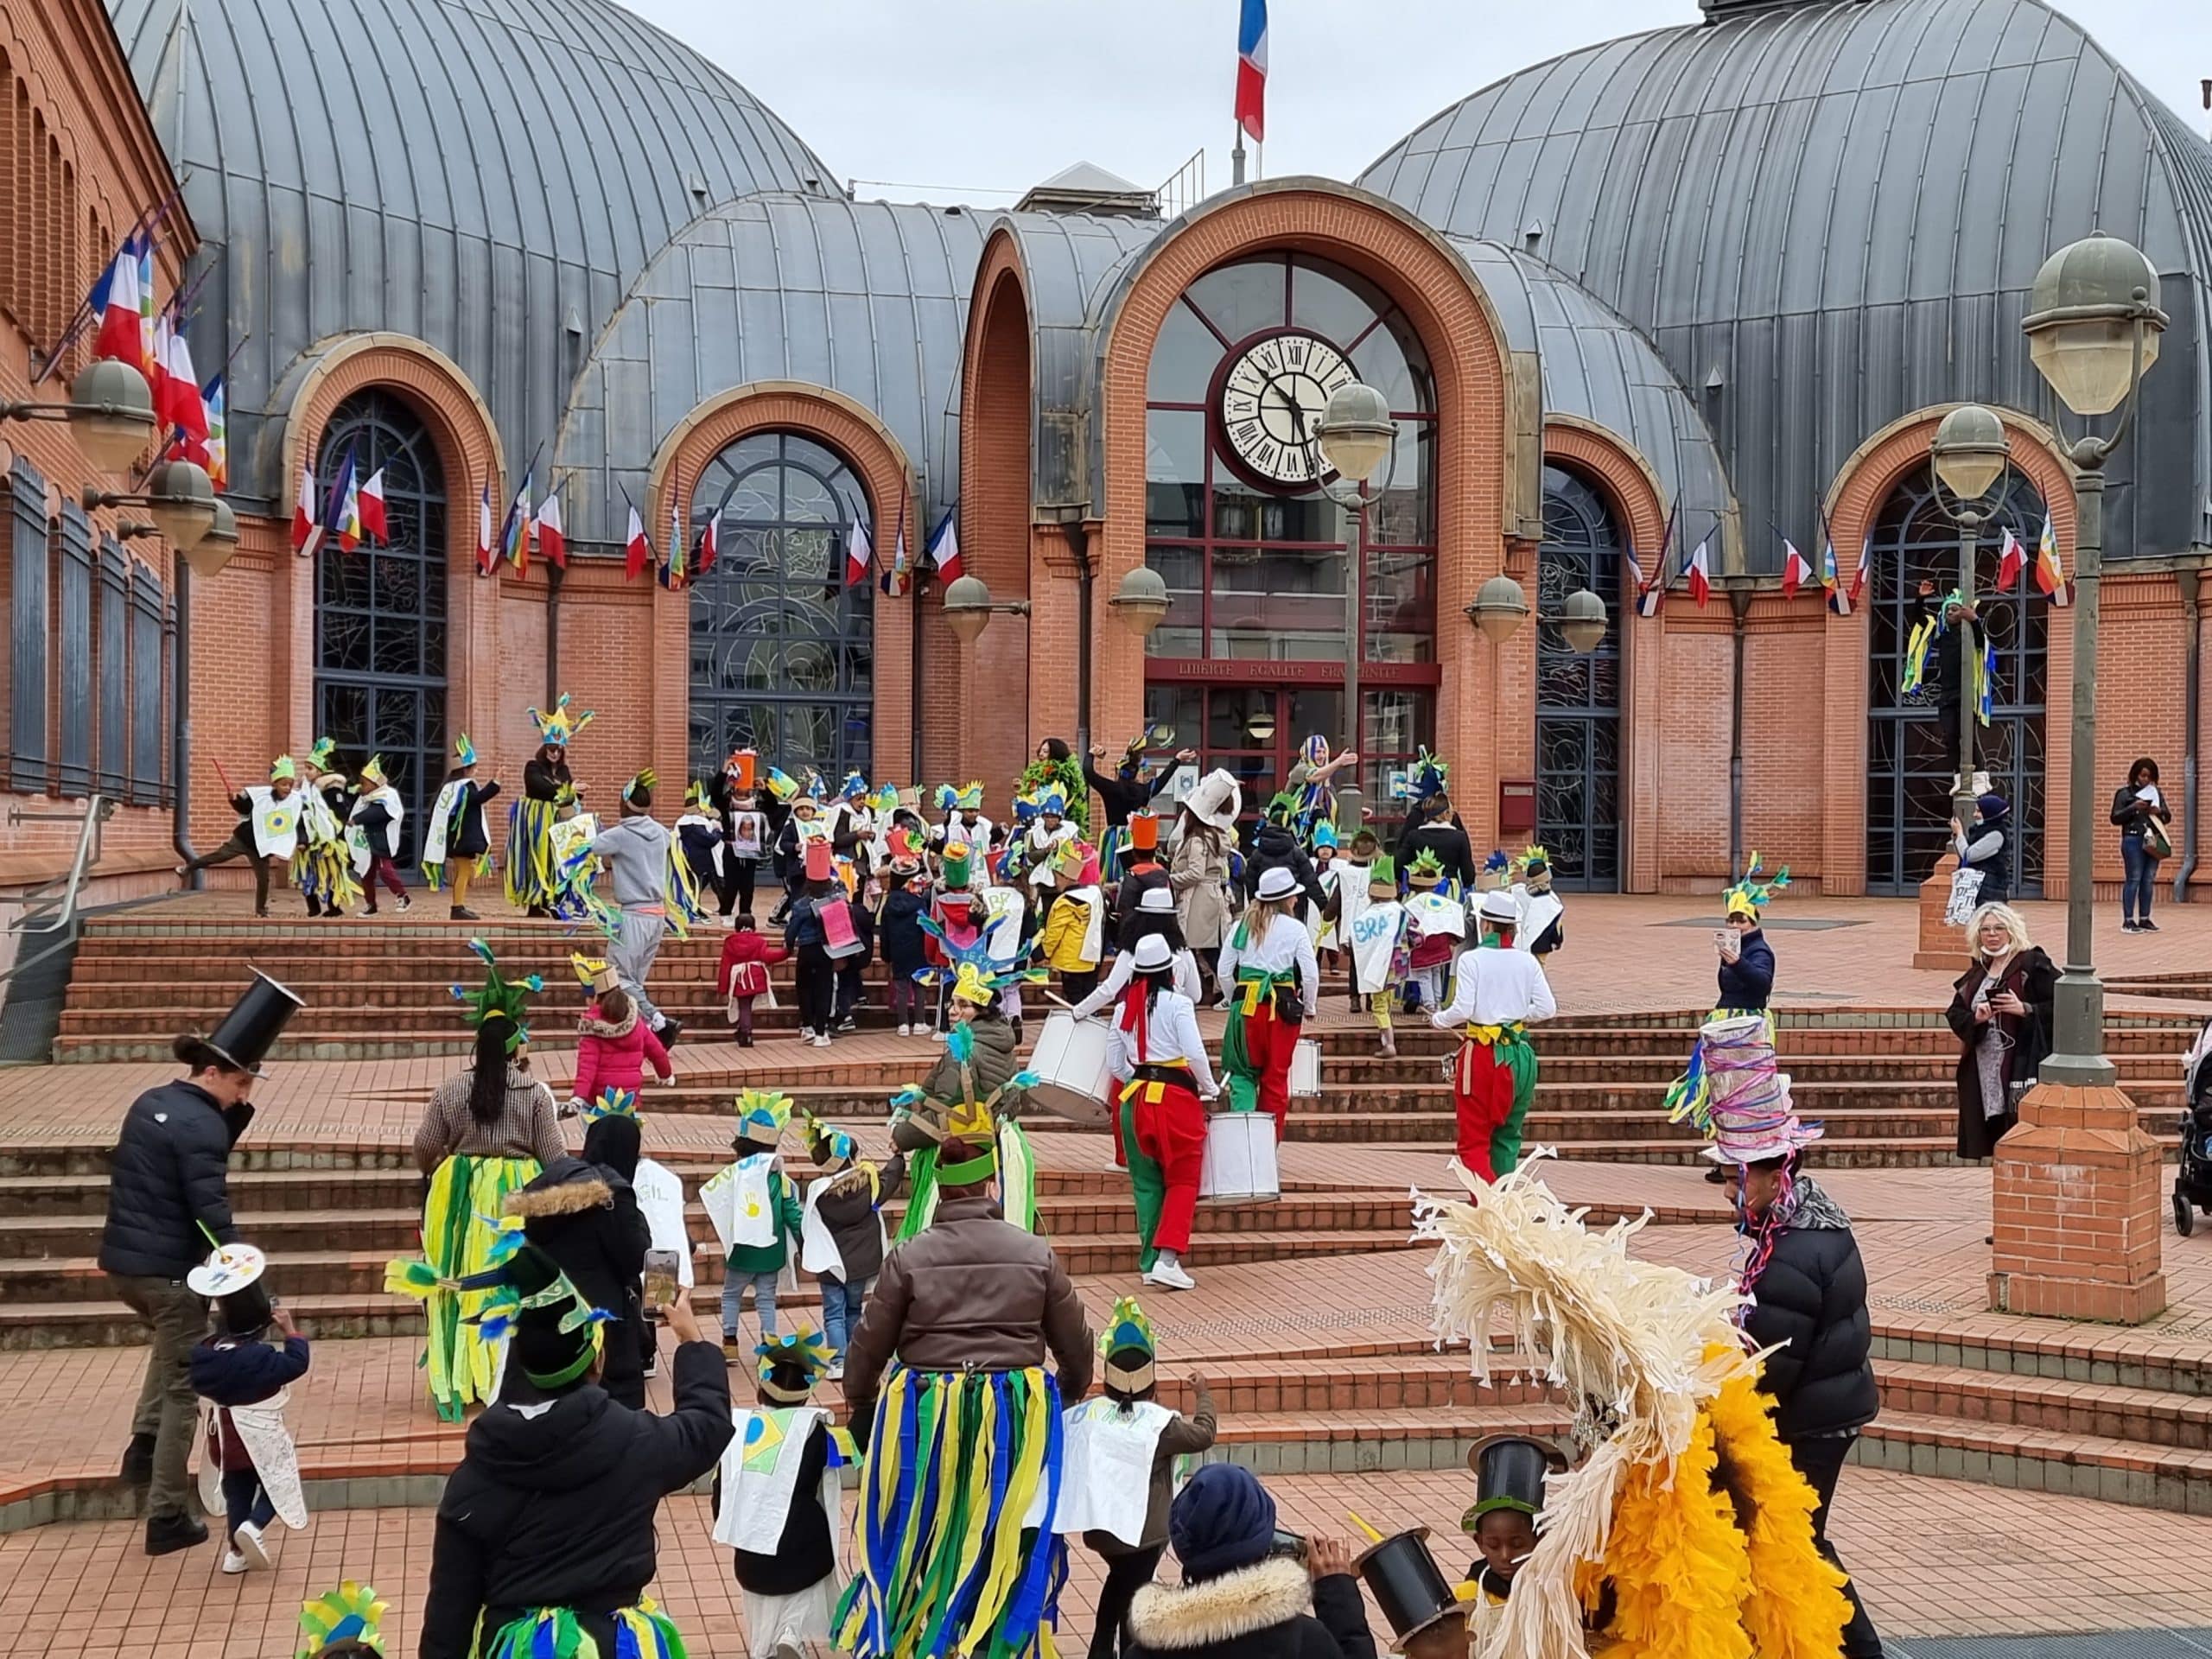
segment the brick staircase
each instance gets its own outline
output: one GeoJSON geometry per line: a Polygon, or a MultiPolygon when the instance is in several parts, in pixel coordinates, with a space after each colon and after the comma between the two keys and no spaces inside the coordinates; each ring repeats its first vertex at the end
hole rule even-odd
{"type": "MultiPolygon", "coordinates": [[[[1859,1456],[1884,1466],[2189,1511],[2212,1510],[2212,1388],[2190,1342],[2084,1338],[2080,1328],[2008,1325],[2004,1334],[1967,1335],[1927,1314],[1877,1312],[1876,1341],[1885,1405],[1859,1456]]],[[[414,920],[255,925],[150,912],[94,920],[80,949],[55,1058],[71,1061],[163,1058],[174,1032],[219,1018],[250,962],[292,986],[309,1001],[285,1041],[288,1059],[459,1055],[467,1046],[446,987],[469,976],[461,944],[472,931],[490,938],[507,972],[545,974],[550,1007],[570,1007],[569,937],[552,925],[414,920]]],[[[1224,1414],[1224,1452],[1270,1472],[1460,1468],[1469,1446],[1491,1432],[1557,1429],[1565,1413],[1536,1381],[1505,1368],[1489,1386],[1469,1378],[1465,1359],[1414,1340],[1362,1344],[1284,1330],[1205,1364],[1224,1414]]],[[[254,1136],[236,1156],[232,1192],[245,1233],[270,1249],[286,1300],[312,1336],[413,1340],[421,1323],[413,1305],[381,1291],[384,1261],[413,1248],[423,1185],[398,1145],[291,1144],[254,1136]]],[[[1783,1055],[1803,1109],[1827,1124],[1818,1161],[1832,1166],[1948,1163],[1956,1042],[1930,1010],[1820,1007],[1781,1015],[1783,1055]]],[[[0,1148],[0,1351],[105,1347],[137,1342],[138,1329],[105,1295],[94,1263],[105,1188],[105,1151],[81,1142],[0,1148]]],[[[1576,1160],[1681,1164],[1696,1156],[1697,1141],[1665,1120],[1660,1096],[1686,1056],[1699,1015],[1688,1012],[1566,1017],[1537,1033],[1543,1078],[1529,1136],[1576,1160]]],[[[1400,1058],[1381,1059],[1367,1030],[1325,1030],[1321,1096],[1295,1103],[1294,1139],[1370,1146],[1441,1146],[1452,1134],[1444,1033],[1404,1029],[1400,1058]]],[[[1411,1222],[1408,1194],[1345,1182],[1292,1181],[1276,1205],[1200,1209],[1194,1268],[1404,1255],[1411,1222]]],[[[429,1502],[458,1450],[454,1432],[426,1421],[302,1446],[305,1473],[323,1503],[429,1502]]],[[[1122,1179],[1109,1171],[1047,1167],[1040,1187],[1046,1226],[1073,1273],[1128,1281],[1133,1264],[1133,1212],[1122,1179]]],[[[886,1094],[924,1069],[936,1051],[917,1038],[911,1054],[789,1049],[801,1103],[854,1122],[878,1119],[886,1094]]],[[[2107,1043],[2152,1132],[2169,1137],[2179,1107],[2178,1059],[2198,1021],[2178,1011],[2110,1014],[2107,1043]]],[[[665,946],[654,980],[663,1004],[702,1034],[723,1029],[711,988],[719,931],[665,946]]],[[[698,1121],[725,1113],[741,1073],[702,1050],[684,1057],[678,1086],[653,1090],[649,1110],[698,1121]]],[[[37,1518],[103,1513],[124,1501],[103,1477],[57,1480],[37,1518]]],[[[717,1159],[695,1147],[661,1154],[694,1193],[717,1159]]],[[[1717,1190],[1708,1204],[1662,1216],[1662,1222],[1724,1222],[1717,1190]]],[[[1057,1117],[1028,1120],[1041,1139],[1086,1133],[1057,1117]]],[[[861,1022],[883,1027],[879,969],[861,1022]]],[[[763,1033],[792,1025],[789,995],[763,1033]]],[[[721,1265],[699,1263],[702,1290],[719,1285],[721,1265]]],[[[766,1034],[755,1061],[784,1044],[766,1034]]],[[[805,1311],[812,1287],[785,1300],[805,1311]]],[[[709,1236],[695,1203],[693,1236],[709,1236]]],[[[1599,1205],[1594,1224],[1624,1212],[1599,1205]]]]}

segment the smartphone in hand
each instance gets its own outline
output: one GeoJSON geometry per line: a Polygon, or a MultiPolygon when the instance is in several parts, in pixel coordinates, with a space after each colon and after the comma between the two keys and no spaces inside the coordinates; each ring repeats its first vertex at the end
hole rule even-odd
{"type": "Polygon", "coordinates": [[[644,1302],[647,1308],[664,1308],[674,1300],[678,1283],[678,1255],[673,1250],[655,1249],[645,1252],[644,1272],[644,1302]]]}

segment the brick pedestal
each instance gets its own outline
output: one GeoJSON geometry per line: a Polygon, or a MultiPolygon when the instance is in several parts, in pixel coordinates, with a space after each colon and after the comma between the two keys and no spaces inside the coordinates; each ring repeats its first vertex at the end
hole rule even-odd
{"type": "Polygon", "coordinates": [[[2164,1167],[2158,1145],[2140,1128],[2134,1103],[2118,1086],[2077,1088],[2046,1084],[2032,1088],[2023,1101],[2021,1122],[1999,1144],[1993,1168],[1992,1265],[1988,1279],[1988,1306],[1998,1312],[2137,1325],[2164,1311],[2167,1299],[2162,1260],[2164,1167]]]}
{"type": "Polygon", "coordinates": [[[1918,938],[1911,964],[1914,968],[1939,969],[1955,974],[1964,970],[1969,952],[1963,930],[1944,921],[1953,877],[1959,865],[1955,855],[1947,853],[1938,862],[1933,874],[1921,885],[1918,894],[1918,938]]]}

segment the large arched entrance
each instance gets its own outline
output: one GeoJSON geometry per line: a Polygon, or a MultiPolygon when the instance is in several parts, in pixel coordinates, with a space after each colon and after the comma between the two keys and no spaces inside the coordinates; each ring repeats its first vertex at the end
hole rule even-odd
{"type": "Polygon", "coordinates": [[[1539,617],[1557,617],[1569,595],[1584,588],[1607,599],[1607,632],[1593,651],[1577,652],[1551,621],[1539,624],[1536,661],[1536,836],[1549,855],[1557,886],[1575,891],[1618,891],[1621,868],[1621,819],[1622,532],[1617,518],[1598,491],[1573,473],[1548,466],[1543,471],[1545,535],[1539,553],[1539,617]]]}
{"type": "Polygon", "coordinates": [[[867,493],[848,461],[822,442],[796,431],[758,431],[729,444],[702,468],[690,496],[693,534],[717,519],[717,561],[690,588],[690,748],[694,772],[709,774],[733,748],[751,747],[789,772],[816,766],[835,784],[846,770],[871,772],[874,582],[846,583],[848,549],[857,527],[871,521],[867,493]]]}
{"type": "Polygon", "coordinates": [[[1409,319],[1379,287],[1348,270],[1306,255],[1270,252],[1220,265],[1195,280],[1169,311],[1153,346],[1147,400],[1147,561],[1166,581],[1174,607],[1147,644],[1145,717],[1242,780],[1249,812],[1284,786],[1301,741],[1318,733],[1339,747],[1346,731],[1343,664],[1349,648],[1362,652],[1361,783],[1378,815],[1395,813],[1392,791],[1420,747],[1434,744],[1437,690],[1435,460],[1439,420],[1429,363],[1409,319]],[[1351,607],[1345,590],[1351,513],[1319,487],[1324,468],[1310,432],[1330,390],[1354,377],[1382,391],[1400,426],[1395,456],[1370,489],[1363,567],[1351,607]],[[1351,612],[1362,618],[1356,647],[1346,643],[1351,612]]]}
{"type": "Polygon", "coordinates": [[[414,863],[427,810],[443,775],[447,721],[448,617],[447,501],[442,465],[428,429],[408,404],[384,391],[372,389],[352,395],[334,411],[323,435],[316,475],[329,480],[350,448],[358,480],[382,471],[389,538],[346,552],[327,539],[317,552],[315,700],[316,734],[336,741],[340,766],[351,775],[374,753],[407,808],[399,861],[414,863]]]}
{"type": "MultiPolygon", "coordinates": [[[[1931,470],[1924,463],[1899,480],[1873,521],[1869,582],[1870,665],[1866,840],[1868,893],[1902,895],[1916,891],[1946,849],[1953,783],[1936,708],[1901,694],[1907,647],[1923,605],[1919,586],[1925,580],[1938,597],[1957,585],[1960,531],[1938,503],[1931,470]]],[[[2039,897],[2044,871],[2044,747],[2049,603],[2025,571],[2005,594],[1995,593],[2005,532],[2009,529],[2032,561],[2045,516],[2044,499],[2024,474],[2009,470],[1991,498],[1993,515],[1980,533],[1977,559],[1978,612],[1996,658],[1989,723],[1974,728],[1975,764],[2012,808],[2015,893],[2039,897]]]]}

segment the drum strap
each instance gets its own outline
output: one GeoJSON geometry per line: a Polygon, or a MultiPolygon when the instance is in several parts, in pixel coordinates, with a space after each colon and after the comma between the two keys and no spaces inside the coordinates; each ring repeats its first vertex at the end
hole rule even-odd
{"type": "Polygon", "coordinates": [[[1132,1105],[1141,1099],[1146,1104],[1159,1105],[1167,1088],[1191,1088],[1191,1069],[1187,1062],[1179,1058],[1172,1061],[1154,1061],[1138,1065],[1121,1091],[1120,1099],[1132,1105]]]}

